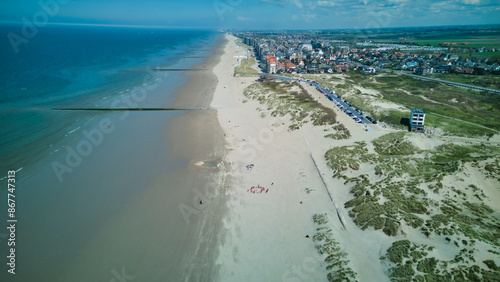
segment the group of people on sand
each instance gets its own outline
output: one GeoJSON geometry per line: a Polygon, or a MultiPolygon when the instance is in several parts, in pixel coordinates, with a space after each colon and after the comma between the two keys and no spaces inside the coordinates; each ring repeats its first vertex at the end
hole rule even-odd
{"type": "Polygon", "coordinates": [[[257,186],[253,186],[249,189],[246,191],[252,193],[257,193],[257,194],[261,193],[265,191],[265,193],[268,193],[269,189],[266,189],[266,188],[259,185],[257,186]]]}
{"type": "Polygon", "coordinates": [[[246,166],[247,170],[252,170],[252,169],[254,166],[254,164],[250,164],[246,166]]]}

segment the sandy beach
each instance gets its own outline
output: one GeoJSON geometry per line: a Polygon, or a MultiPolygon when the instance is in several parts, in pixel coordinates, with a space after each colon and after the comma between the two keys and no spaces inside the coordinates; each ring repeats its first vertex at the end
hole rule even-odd
{"type": "MultiPolygon", "coordinates": [[[[228,36],[229,42],[220,63],[213,69],[220,80],[211,106],[217,109],[219,120],[226,134],[227,154],[223,162],[227,168],[226,193],[228,200],[228,211],[224,218],[223,243],[221,247],[218,262],[220,266],[220,281],[326,281],[327,273],[323,259],[315,250],[313,242],[305,236],[312,236],[316,228],[311,218],[314,214],[327,213],[333,223],[335,238],[351,241],[354,252],[346,248],[350,253],[371,254],[375,255],[371,261],[355,262],[359,268],[370,267],[371,273],[361,278],[376,277],[383,282],[385,275],[372,264],[378,261],[378,252],[367,252],[365,247],[376,248],[382,245],[384,236],[374,232],[368,236],[353,236],[352,231],[359,228],[348,225],[349,233],[345,231],[337,218],[336,210],[325,189],[311,158],[312,154],[331,191],[335,194],[334,200],[343,203],[348,195],[347,191],[337,191],[339,184],[330,177],[332,171],[327,166],[323,156],[333,142],[325,142],[323,127],[307,124],[299,130],[291,132],[287,130],[291,122],[286,118],[261,117],[257,110],[261,105],[255,101],[244,102],[243,89],[256,80],[256,77],[233,77],[233,66],[238,62],[236,56],[239,49],[234,43],[234,37],[228,36]],[[264,186],[267,192],[255,194],[248,190],[253,186],[264,186]],[[245,167],[250,164],[255,164],[251,170],[245,167]],[[312,188],[313,192],[307,193],[305,188],[312,188]]],[[[365,132],[362,127],[350,119],[339,115],[338,120],[348,126],[354,139],[364,139],[368,133],[374,138],[383,132],[365,132]]],[[[327,104],[327,99],[319,95],[315,98],[331,108],[332,103],[327,104]]],[[[341,203],[340,210],[347,217],[341,203]]],[[[343,141],[336,141],[340,146],[343,141]]]]}
{"type": "MultiPolygon", "coordinates": [[[[394,241],[404,239],[432,245],[445,251],[437,256],[449,253],[449,247],[443,244],[444,240],[429,241],[419,232],[413,232],[407,225],[401,226],[401,235],[391,237],[372,229],[363,230],[354,223],[343,205],[353,197],[343,179],[331,177],[334,173],[325,160],[325,154],[330,148],[353,144],[359,141],[369,142],[395,130],[372,124],[368,130],[362,125],[356,123],[312,87],[304,83],[302,85],[312,97],[326,107],[333,109],[337,114],[337,121],[343,124],[350,131],[351,139],[335,140],[324,137],[328,126],[314,126],[308,122],[296,130],[287,130],[292,123],[288,117],[272,117],[262,103],[245,97],[243,90],[259,77],[234,77],[233,70],[243,49],[236,44],[233,35],[225,35],[229,41],[220,62],[213,70],[219,80],[211,106],[217,109],[217,115],[225,136],[227,154],[223,158],[225,178],[224,190],[227,206],[223,219],[220,252],[217,262],[219,273],[217,281],[327,281],[327,272],[323,256],[319,255],[312,240],[306,237],[314,234],[317,228],[312,219],[313,214],[327,214],[334,239],[339,243],[341,251],[345,252],[351,268],[357,273],[358,281],[389,281],[388,266],[380,259],[394,241]],[[319,172],[325,181],[326,188],[321,179],[319,172]]],[[[455,178],[464,177],[466,185],[479,181],[491,200],[496,198],[498,192],[494,187],[496,182],[466,177],[476,172],[466,171],[455,178]]],[[[411,142],[418,148],[427,149],[443,144],[447,141],[436,138],[430,139],[422,135],[415,135],[411,142]]],[[[362,165],[358,171],[345,171],[346,176],[353,177],[365,174],[377,178],[373,171],[373,166],[362,165]]],[[[444,179],[451,186],[455,185],[454,180],[444,179]]],[[[485,245],[477,245],[482,252],[486,252],[485,245]]],[[[372,153],[372,145],[367,147],[372,153]]],[[[431,199],[440,199],[431,195],[431,199]]]]}

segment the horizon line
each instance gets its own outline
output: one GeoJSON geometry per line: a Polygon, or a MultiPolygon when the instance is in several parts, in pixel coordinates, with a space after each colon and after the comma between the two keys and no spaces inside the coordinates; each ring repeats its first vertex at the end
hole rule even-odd
{"type": "MultiPolygon", "coordinates": [[[[220,28],[210,27],[205,27],[195,26],[197,27],[189,26],[173,26],[151,25],[141,25],[121,24],[117,24],[95,23],[82,23],[60,22],[53,23],[46,23],[46,25],[63,26],[77,26],[100,27],[106,27],[129,28],[142,28],[165,29],[203,29],[220,30],[220,28]]],[[[0,24],[23,25],[25,22],[13,21],[0,21],[0,24]]]]}
{"type": "Polygon", "coordinates": [[[318,31],[339,30],[351,30],[355,31],[370,30],[384,30],[391,29],[414,28],[429,28],[436,27],[434,28],[445,27],[462,27],[485,26],[498,26],[500,29],[500,23],[488,24],[457,24],[435,25],[409,26],[398,26],[390,27],[368,28],[309,28],[299,29],[301,28],[293,29],[251,29],[221,28],[222,30],[227,31],[318,31]]]}
{"type": "MultiPolygon", "coordinates": [[[[462,27],[485,26],[500,26],[500,23],[470,24],[456,24],[434,25],[408,26],[381,27],[377,28],[311,28],[277,29],[265,29],[259,28],[255,29],[245,28],[217,27],[195,26],[180,26],[158,25],[144,25],[122,24],[91,23],[54,22],[56,23],[50,23],[50,22],[45,25],[60,26],[74,26],[97,27],[135,28],[167,29],[197,29],[223,31],[227,32],[230,31],[242,31],[240,32],[249,31],[317,31],[340,30],[362,31],[363,30],[382,30],[408,28],[417,28],[462,27]]],[[[15,21],[0,21],[0,24],[7,25],[23,25],[25,22],[15,21]]]]}

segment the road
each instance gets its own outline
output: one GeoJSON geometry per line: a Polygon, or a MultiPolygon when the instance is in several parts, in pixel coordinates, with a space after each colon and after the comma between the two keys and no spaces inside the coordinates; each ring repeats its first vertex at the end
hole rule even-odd
{"type": "Polygon", "coordinates": [[[334,90],[328,90],[324,88],[317,82],[312,81],[308,81],[301,79],[297,79],[275,75],[271,75],[266,73],[260,73],[258,74],[264,76],[273,77],[285,81],[294,81],[307,83],[315,87],[319,91],[323,93],[327,98],[335,104],[343,111],[356,121],[356,120],[360,120],[361,122],[357,121],[358,123],[371,124],[375,124],[366,118],[366,117],[356,110],[356,108],[349,104],[347,100],[342,99],[340,96],[336,95],[334,90]]]}
{"type": "MultiPolygon", "coordinates": [[[[432,81],[442,83],[456,87],[478,91],[483,91],[492,92],[498,94],[500,94],[500,90],[493,89],[476,86],[449,81],[438,79],[427,77],[428,76],[415,75],[411,73],[404,71],[394,71],[395,74],[400,75],[404,75],[409,76],[416,79],[427,81],[432,81]]],[[[394,70],[391,70],[391,69],[375,68],[378,71],[390,72],[394,70]]]]}
{"type": "Polygon", "coordinates": [[[498,90],[486,88],[470,85],[459,83],[448,81],[422,76],[405,73],[401,74],[405,75],[418,79],[422,80],[438,82],[446,84],[457,87],[474,90],[479,91],[483,91],[492,92],[498,94],[500,94],[500,90],[498,90]]]}

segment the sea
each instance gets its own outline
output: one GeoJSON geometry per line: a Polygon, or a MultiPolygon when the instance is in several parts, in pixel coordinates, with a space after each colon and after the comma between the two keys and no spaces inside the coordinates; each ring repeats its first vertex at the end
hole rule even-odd
{"type": "MultiPolygon", "coordinates": [[[[200,211],[194,200],[200,189],[212,189],[209,179],[216,177],[210,172],[195,172],[188,167],[192,156],[177,155],[172,148],[178,136],[188,140],[193,119],[215,118],[215,114],[186,109],[171,108],[181,88],[190,81],[184,72],[194,72],[214,51],[221,33],[211,30],[102,26],[52,25],[40,27],[34,35],[15,46],[9,40],[9,34],[23,35],[21,25],[3,24],[0,28],[0,183],[0,245],[1,281],[187,281],[196,270],[191,258],[199,253],[200,211]]],[[[198,152],[196,157],[214,157],[215,150],[205,146],[202,153],[198,152]]]]}
{"type": "MultiPolygon", "coordinates": [[[[171,80],[172,89],[182,83],[183,78],[177,72],[161,73],[153,70],[157,68],[188,68],[202,61],[210,51],[206,46],[212,43],[217,33],[212,31],[90,26],[47,26],[39,29],[38,33],[26,43],[17,46],[17,53],[6,35],[12,33],[22,36],[22,25],[2,25],[0,29],[3,38],[0,42],[0,120],[2,125],[0,131],[2,138],[0,142],[1,178],[5,178],[7,169],[28,169],[47,156],[55,153],[79,137],[84,126],[97,121],[95,112],[64,112],[55,109],[89,108],[124,108],[157,106],[155,97],[139,98],[128,102],[127,98],[135,91],[140,92],[157,81],[167,79],[171,80]]],[[[166,92],[165,103],[159,106],[166,106],[171,98],[166,92]]]]}

